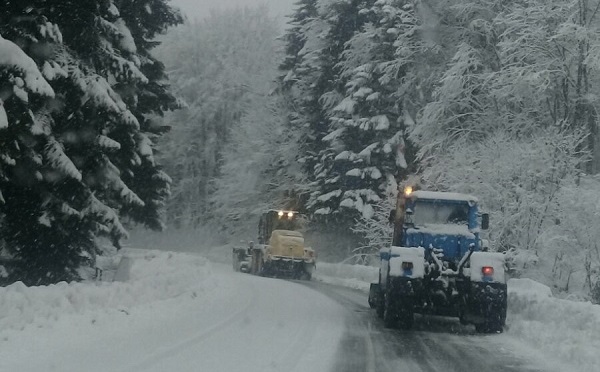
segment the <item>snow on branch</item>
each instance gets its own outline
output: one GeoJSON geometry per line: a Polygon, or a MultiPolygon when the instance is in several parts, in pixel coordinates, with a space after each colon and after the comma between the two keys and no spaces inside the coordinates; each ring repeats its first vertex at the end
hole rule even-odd
{"type": "Polygon", "coordinates": [[[118,18],[114,23],[115,26],[119,33],[121,37],[119,43],[121,49],[130,53],[136,53],[137,49],[131,32],[122,18],[118,18]]]}
{"type": "Polygon", "coordinates": [[[145,206],[144,201],[133,191],[124,183],[120,177],[120,172],[118,168],[111,162],[106,157],[105,161],[106,163],[105,174],[110,184],[112,189],[119,193],[119,195],[127,204],[131,205],[135,205],[141,207],[145,206]]]}
{"type": "Polygon", "coordinates": [[[34,61],[30,57],[26,55],[24,51],[11,41],[4,39],[0,34],[0,67],[3,66],[14,69],[22,73],[25,87],[29,92],[38,94],[50,97],[54,97],[55,93],[51,87],[42,75],[34,61]]]}
{"type": "Polygon", "coordinates": [[[120,190],[120,196],[124,199],[127,204],[140,206],[141,207],[145,206],[144,201],[134,192],[119,178],[116,182],[115,186],[117,190],[120,190]]]}
{"type": "Polygon", "coordinates": [[[153,153],[152,144],[151,140],[143,133],[138,133],[136,137],[137,137],[137,150],[140,155],[145,158],[153,165],[155,164],[153,153]]]}
{"type": "Polygon", "coordinates": [[[122,225],[116,212],[112,209],[96,198],[96,196],[92,194],[89,199],[87,207],[83,211],[84,214],[90,214],[100,218],[99,227],[102,230],[106,233],[116,232],[121,237],[128,238],[129,235],[126,229],[122,225]]]}
{"type": "Polygon", "coordinates": [[[79,70],[79,73],[75,73],[74,76],[75,80],[84,93],[83,97],[81,99],[82,103],[92,100],[96,104],[119,115],[124,122],[136,129],[140,128],[137,118],[133,115],[121,98],[112,88],[106,79],[98,75],[92,76],[84,76],[79,70]]]}
{"type": "Polygon", "coordinates": [[[121,148],[121,144],[118,142],[108,137],[103,135],[99,135],[97,138],[97,142],[99,146],[105,149],[114,151],[122,149],[121,148]]]}
{"type": "Polygon", "coordinates": [[[50,138],[44,149],[44,155],[46,159],[50,166],[64,175],[75,179],[81,181],[82,177],[81,173],[73,163],[69,157],[65,154],[63,146],[53,138],[50,138]]]}
{"type": "Polygon", "coordinates": [[[3,106],[3,102],[0,98],[0,129],[3,129],[8,127],[8,120],[6,112],[3,106]]]}

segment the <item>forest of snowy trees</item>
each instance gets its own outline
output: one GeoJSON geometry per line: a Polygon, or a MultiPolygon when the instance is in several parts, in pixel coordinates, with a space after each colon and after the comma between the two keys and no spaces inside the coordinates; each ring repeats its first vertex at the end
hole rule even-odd
{"type": "Polygon", "coordinates": [[[0,10],[0,224],[3,250],[24,263],[14,274],[35,284],[78,278],[78,267],[99,252],[98,237],[106,236],[116,244],[136,222],[158,230],[165,224],[172,233],[200,231],[234,240],[254,237],[258,215],[266,208],[295,208],[311,217],[308,235],[323,258],[342,259],[356,252],[373,253],[389,241],[388,212],[399,186],[409,178],[418,177],[424,189],[469,193],[478,196],[492,221],[488,236],[493,250],[507,252],[513,275],[528,275],[561,291],[600,295],[600,229],[600,143],[598,119],[600,84],[600,1],[584,0],[504,1],[482,0],[298,0],[285,28],[262,7],[212,12],[200,21],[183,23],[155,41],[158,35],[183,20],[164,0],[129,2],[110,0],[49,6],[42,1],[13,2],[0,10]]]}
{"type": "Polygon", "coordinates": [[[597,114],[599,85],[596,76],[600,66],[599,1],[553,1],[499,2],[495,1],[299,0],[282,34],[263,9],[216,13],[203,22],[181,26],[160,49],[179,93],[190,106],[169,118],[174,129],[164,145],[163,157],[174,178],[174,196],[169,203],[169,225],[180,227],[208,226],[236,237],[253,232],[258,213],[267,207],[296,207],[311,216],[313,237],[326,232],[335,239],[314,239],[320,252],[341,258],[354,252],[372,253],[389,240],[388,212],[399,184],[417,174],[424,188],[476,194],[492,217],[491,248],[508,253],[514,275],[528,274],[561,290],[589,293],[598,284],[600,261],[596,220],[600,215],[599,143],[597,114]],[[177,128],[183,114],[186,124],[177,128]]]}

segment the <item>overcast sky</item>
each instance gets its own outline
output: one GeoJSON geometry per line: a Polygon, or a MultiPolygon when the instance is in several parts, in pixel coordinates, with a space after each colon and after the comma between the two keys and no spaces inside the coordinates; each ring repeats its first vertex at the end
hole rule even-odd
{"type": "Polygon", "coordinates": [[[266,4],[271,11],[270,14],[274,16],[279,16],[283,18],[291,13],[293,9],[293,4],[298,0],[172,0],[171,3],[176,6],[182,9],[183,13],[187,15],[190,18],[202,18],[212,9],[223,9],[232,8],[238,6],[254,6],[262,4],[266,4]]]}

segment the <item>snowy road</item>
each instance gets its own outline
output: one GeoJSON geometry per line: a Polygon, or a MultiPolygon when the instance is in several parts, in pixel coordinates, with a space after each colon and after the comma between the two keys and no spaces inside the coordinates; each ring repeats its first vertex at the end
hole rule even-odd
{"type": "Polygon", "coordinates": [[[364,292],[317,282],[298,282],[264,278],[233,272],[229,266],[213,264],[199,257],[157,252],[137,254],[130,279],[123,283],[81,283],[32,288],[16,285],[0,290],[0,371],[115,372],[209,371],[213,372],[241,370],[248,372],[283,371],[287,372],[372,371],[449,372],[474,370],[508,372],[553,371],[544,360],[526,345],[507,334],[481,336],[452,319],[418,319],[415,331],[387,330],[367,306],[364,292]]]}
{"type": "Polygon", "coordinates": [[[327,371],[331,369],[338,343],[344,332],[343,309],[339,304],[313,289],[295,283],[235,273],[229,267],[200,261],[198,266],[176,256],[172,258],[159,255],[162,260],[137,258],[133,270],[138,272],[129,283],[108,283],[99,287],[92,284],[69,285],[28,289],[22,286],[11,288],[3,296],[15,306],[7,306],[8,319],[0,316],[0,322],[5,328],[0,334],[0,371],[112,372],[223,371],[284,371],[288,372],[327,371]],[[116,298],[115,304],[103,309],[85,304],[112,301],[116,298]],[[155,280],[152,276],[152,271],[166,271],[155,280]],[[16,322],[23,322],[12,327],[9,323],[11,314],[16,322]],[[167,298],[156,300],[157,293],[167,298]],[[198,284],[188,283],[191,279],[198,280],[198,284]],[[185,264],[181,274],[176,269],[185,264]],[[143,299],[150,297],[151,301],[143,303],[143,299]],[[106,290],[100,294],[89,294],[106,290]]]}
{"type": "Polygon", "coordinates": [[[534,351],[505,335],[481,335],[474,333],[472,327],[462,326],[457,320],[437,317],[417,318],[414,331],[407,331],[385,329],[382,323],[368,307],[364,292],[313,282],[307,285],[335,300],[345,308],[345,331],[337,354],[335,371],[427,372],[482,371],[513,372],[553,371],[552,367],[540,357],[536,357],[534,351]]]}
{"type": "Polygon", "coordinates": [[[333,351],[343,331],[343,323],[338,316],[340,308],[335,302],[308,288],[292,283],[234,273],[226,274],[220,272],[220,285],[231,285],[228,295],[234,294],[207,312],[199,311],[197,316],[205,319],[191,321],[185,328],[192,327],[198,331],[183,340],[179,340],[139,362],[127,366],[123,371],[230,371],[238,370],[251,371],[327,371],[332,362],[333,351]]]}

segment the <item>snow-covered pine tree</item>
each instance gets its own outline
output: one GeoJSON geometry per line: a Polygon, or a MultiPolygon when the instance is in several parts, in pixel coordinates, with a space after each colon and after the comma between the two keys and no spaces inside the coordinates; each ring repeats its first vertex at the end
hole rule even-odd
{"type": "MultiPolygon", "coordinates": [[[[311,204],[316,211],[329,211],[334,214],[341,213],[352,220],[360,216],[369,219],[374,213],[373,205],[396,191],[397,180],[404,178],[408,166],[405,155],[406,146],[404,140],[405,118],[411,121],[409,114],[403,111],[403,99],[411,82],[406,77],[407,69],[411,67],[413,56],[417,51],[418,42],[415,38],[418,24],[412,2],[385,0],[378,0],[371,8],[363,8],[358,12],[369,20],[346,44],[340,60],[336,66],[339,76],[339,83],[344,84],[343,97],[334,107],[329,109],[331,122],[328,134],[322,139],[330,145],[321,155],[323,159],[333,159],[321,165],[321,171],[316,177],[320,188],[311,195],[311,204]]],[[[326,93],[324,97],[332,97],[337,93],[326,93]]]]}
{"type": "Polygon", "coordinates": [[[279,85],[288,107],[289,124],[301,133],[300,146],[298,160],[304,167],[304,172],[308,175],[312,174],[314,167],[318,162],[317,155],[323,145],[321,140],[327,128],[327,119],[319,101],[320,97],[325,90],[326,85],[331,83],[331,72],[332,66],[327,57],[330,41],[326,38],[330,30],[330,25],[323,14],[324,8],[319,0],[301,0],[296,3],[296,8],[284,39],[286,43],[284,60],[280,66],[281,74],[279,85]]]}
{"type": "Polygon", "coordinates": [[[132,55],[133,60],[139,59],[139,69],[148,80],[147,84],[138,85],[136,89],[126,82],[118,84],[115,89],[124,100],[139,122],[141,131],[133,134],[132,148],[122,150],[120,159],[116,161],[120,169],[130,169],[121,175],[125,183],[145,202],[141,208],[134,204],[125,206],[123,211],[135,221],[155,230],[164,229],[166,203],[171,193],[170,188],[172,181],[155,159],[156,145],[160,136],[172,128],[164,124],[163,113],[182,107],[167,84],[167,78],[164,64],[155,57],[151,51],[160,44],[156,39],[158,35],[166,33],[167,28],[181,23],[181,17],[178,12],[173,11],[166,0],[152,0],[141,2],[120,2],[119,9],[120,15],[130,32],[134,44],[127,48],[136,52],[137,56],[132,55]],[[131,162],[132,158],[140,161],[131,162]]]}
{"type": "MultiPolygon", "coordinates": [[[[303,1],[298,3],[291,28],[286,39],[288,43],[287,49],[288,55],[282,65],[284,76],[282,83],[290,108],[290,120],[292,125],[301,128],[305,132],[301,141],[299,160],[305,166],[305,170],[312,182],[312,187],[319,187],[316,176],[321,174],[324,165],[330,161],[327,155],[329,145],[322,140],[328,132],[329,122],[326,109],[337,99],[338,84],[335,66],[339,61],[345,44],[364,21],[365,17],[358,12],[373,1],[315,1],[303,1]]],[[[326,216],[327,208],[310,208],[311,212],[326,216]]]]}
{"type": "Polygon", "coordinates": [[[280,79],[284,86],[292,85],[297,80],[295,73],[295,69],[299,64],[304,53],[302,53],[307,41],[308,28],[313,20],[318,16],[317,7],[317,0],[300,0],[295,3],[294,11],[287,26],[285,35],[282,38],[285,44],[284,57],[279,67],[279,69],[285,73],[280,79]]]}
{"type": "MultiPolygon", "coordinates": [[[[154,183],[154,194],[135,193],[137,182],[145,182],[149,190],[153,186],[137,176],[145,161],[147,174],[162,175],[153,161],[147,115],[161,112],[175,102],[158,79],[162,76],[162,66],[149,59],[149,50],[153,45],[150,39],[159,31],[180,21],[179,15],[160,0],[147,2],[147,6],[125,8],[124,16],[120,14],[119,4],[112,1],[75,2],[64,0],[49,4],[44,1],[10,2],[0,10],[0,35],[11,41],[33,62],[31,70],[38,70],[34,84],[23,78],[26,74],[22,61],[0,64],[1,85],[10,87],[3,90],[8,125],[0,136],[12,147],[14,155],[4,172],[7,176],[1,185],[6,203],[0,206],[0,212],[5,216],[1,231],[8,250],[19,262],[13,277],[31,284],[40,284],[79,278],[78,270],[84,261],[92,260],[97,250],[96,236],[107,235],[115,242],[128,234],[119,220],[119,215],[125,215],[154,227],[158,225],[156,209],[165,194],[168,178],[163,176],[158,185],[154,183]],[[38,90],[45,84],[52,88],[47,92],[38,90]],[[145,206],[148,214],[134,213],[145,206]],[[153,96],[154,103],[141,103],[153,96]],[[133,25],[134,33],[128,28],[128,22],[133,25]]],[[[20,55],[13,52],[8,57],[20,55]]]]}

